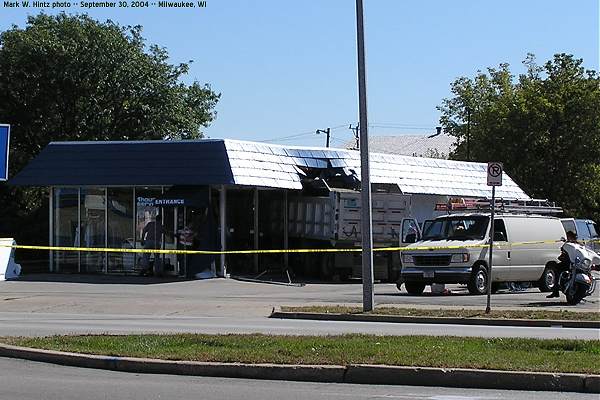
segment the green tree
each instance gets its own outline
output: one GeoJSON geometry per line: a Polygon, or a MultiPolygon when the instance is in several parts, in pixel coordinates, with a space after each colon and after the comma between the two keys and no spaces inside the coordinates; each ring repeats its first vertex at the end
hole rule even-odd
{"type": "MultiPolygon", "coordinates": [[[[193,139],[202,137],[202,128],[207,127],[216,116],[214,109],[220,97],[206,84],[195,82],[189,85],[182,82],[189,69],[189,62],[176,65],[169,64],[167,50],[154,45],[147,46],[142,35],[142,26],[124,27],[110,21],[99,22],[85,15],[50,15],[42,14],[28,18],[25,28],[14,26],[0,35],[0,122],[11,124],[10,170],[14,174],[51,141],[87,140],[193,139]]],[[[42,198],[39,189],[16,189],[3,186],[0,192],[3,208],[0,214],[2,234],[16,234],[23,218],[38,213],[42,198]]]]}
{"type": "Polygon", "coordinates": [[[473,78],[460,77],[451,84],[452,98],[444,99],[439,109],[442,114],[440,121],[446,131],[457,138],[457,147],[450,158],[464,160],[468,158],[472,161],[502,161],[508,174],[532,197],[554,200],[562,206],[569,215],[594,218],[600,221],[600,79],[597,72],[583,69],[582,60],[566,54],[558,54],[542,66],[537,65],[533,55],[529,55],[524,62],[528,71],[516,77],[511,74],[508,64],[502,64],[497,68],[489,68],[486,73],[480,72],[473,78]]]}

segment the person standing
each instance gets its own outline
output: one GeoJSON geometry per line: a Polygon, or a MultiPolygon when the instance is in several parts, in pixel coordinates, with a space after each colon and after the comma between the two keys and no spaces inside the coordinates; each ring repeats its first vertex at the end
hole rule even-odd
{"type": "MultiPolygon", "coordinates": [[[[159,212],[154,219],[147,223],[143,229],[141,237],[141,243],[144,250],[161,249],[162,236],[165,232],[162,222],[162,216],[159,212]]],[[[141,268],[140,275],[146,276],[151,274],[152,270],[150,266],[150,252],[143,252],[141,259],[141,268]]],[[[154,253],[154,273],[158,276],[161,271],[160,253],[154,253]]]]}

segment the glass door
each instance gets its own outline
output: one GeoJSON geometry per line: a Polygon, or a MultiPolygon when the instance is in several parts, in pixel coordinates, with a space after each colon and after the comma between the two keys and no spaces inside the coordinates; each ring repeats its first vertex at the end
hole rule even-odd
{"type": "MultiPolygon", "coordinates": [[[[173,207],[162,207],[162,213],[164,231],[166,232],[163,237],[162,248],[166,250],[173,250],[177,248],[177,238],[173,234],[176,230],[176,222],[177,208],[173,207]]],[[[162,273],[167,276],[178,275],[177,258],[176,254],[162,254],[162,273]]]]}

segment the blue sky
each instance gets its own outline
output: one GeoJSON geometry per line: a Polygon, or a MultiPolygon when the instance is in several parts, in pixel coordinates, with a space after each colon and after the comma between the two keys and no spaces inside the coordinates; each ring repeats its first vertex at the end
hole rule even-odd
{"type": "MultiPolygon", "coordinates": [[[[98,20],[111,19],[123,25],[142,25],[147,43],[163,46],[169,51],[173,63],[194,60],[186,81],[209,82],[214,90],[222,93],[217,119],[204,133],[210,137],[261,140],[300,145],[324,145],[325,137],[314,134],[315,129],[333,127],[333,146],[341,146],[353,137],[347,125],[356,123],[358,118],[356,70],[355,0],[207,0],[207,8],[199,9],[93,9],[86,12],[98,20]]],[[[440,118],[436,107],[449,93],[450,83],[459,76],[472,76],[479,70],[508,61],[515,73],[524,72],[521,63],[528,52],[534,53],[541,64],[556,53],[565,52],[584,59],[586,68],[599,70],[599,0],[509,0],[497,1],[459,0],[448,1],[365,0],[366,54],[370,135],[396,135],[434,132],[440,118]]],[[[37,14],[41,9],[9,9],[0,5],[0,31],[14,24],[23,27],[28,14],[37,14]]],[[[75,13],[82,9],[73,7],[65,11],[75,13]]],[[[64,9],[46,9],[49,14],[64,9]]]]}

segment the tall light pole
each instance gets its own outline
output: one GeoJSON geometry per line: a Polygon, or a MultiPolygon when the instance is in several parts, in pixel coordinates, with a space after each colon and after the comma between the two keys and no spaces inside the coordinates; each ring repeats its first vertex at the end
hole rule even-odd
{"type": "Polygon", "coordinates": [[[326,138],[326,147],[329,148],[330,146],[330,133],[331,129],[330,128],[324,129],[326,130],[318,129],[316,130],[316,134],[324,133],[327,135],[326,138]]]}
{"type": "Polygon", "coordinates": [[[363,294],[363,312],[372,311],[374,306],[373,273],[373,254],[371,202],[371,192],[369,164],[368,122],[367,115],[366,84],[365,50],[364,39],[363,6],[363,0],[356,0],[357,36],[358,70],[359,108],[360,149],[361,167],[361,215],[362,249],[362,272],[363,294]]]}

